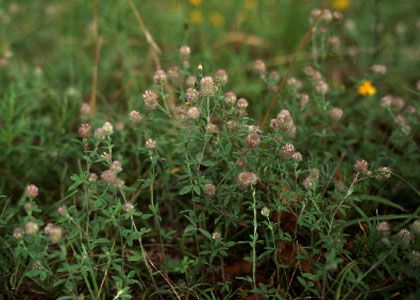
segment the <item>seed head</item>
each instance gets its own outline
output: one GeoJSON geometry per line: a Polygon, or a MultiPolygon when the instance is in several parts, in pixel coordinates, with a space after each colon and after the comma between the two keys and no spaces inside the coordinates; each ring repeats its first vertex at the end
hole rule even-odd
{"type": "Polygon", "coordinates": [[[213,78],[209,76],[205,76],[207,77],[203,77],[200,82],[200,92],[202,96],[206,97],[210,97],[214,95],[216,91],[216,89],[214,83],[213,78]]]}
{"type": "Polygon", "coordinates": [[[92,130],[92,125],[87,123],[84,123],[79,126],[78,132],[80,137],[83,138],[89,138],[91,136],[92,130]]]}
{"type": "Polygon", "coordinates": [[[204,189],[204,193],[207,197],[211,198],[215,196],[217,192],[217,190],[216,186],[211,183],[209,183],[205,185],[204,189]]]}
{"type": "Polygon", "coordinates": [[[143,116],[141,116],[141,114],[137,111],[134,110],[130,112],[129,117],[129,118],[132,123],[138,125],[136,124],[141,124],[144,120],[143,116]]]}
{"type": "Polygon", "coordinates": [[[242,172],[238,174],[237,178],[237,182],[238,186],[242,188],[246,188],[257,183],[258,179],[257,175],[251,172],[242,172]]]}
{"type": "Polygon", "coordinates": [[[332,109],[328,111],[328,116],[332,121],[337,122],[342,118],[343,114],[343,113],[342,109],[338,108],[332,108],[332,109]]]}
{"type": "Polygon", "coordinates": [[[34,198],[38,196],[39,192],[39,190],[37,186],[33,184],[29,185],[28,185],[25,190],[25,196],[29,198],[34,198]]]}
{"type": "Polygon", "coordinates": [[[225,70],[221,69],[220,69],[216,71],[215,76],[215,82],[218,84],[222,85],[226,85],[228,81],[228,76],[225,70]]]}
{"type": "Polygon", "coordinates": [[[156,147],[156,141],[152,139],[148,139],[145,144],[145,147],[148,149],[155,149],[156,147]]]}
{"type": "Polygon", "coordinates": [[[146,90],[143,95],[144,102],[146,107],[148,110],[152,110],[156,108],[158,105],[158,95],[154,92],[150,90],[146,90]]]}
{"type": "Polygon", "coordinates": [[[367,161],[363,160],[356,160],[355,164],[354,164],[353,168],[356,173],[364,173],[368,172],[368,165],[367,161]]]}
{"type": "Polygon", "coordinates": [[[261,138],[259,134],[254,132],[250,132],[252,133],[249,133],[246,140],[248,145],[251,147],[256,147],[260,144],[261,140],[261,138]]]}
{"type": "Polygon", "coordinates": [[[117,174],[110,170],[106,170],[101,174],[101,178],[105,183],[110,184],[114,183],[117,177],[117,174]]]}
{"type": "Polygon", "coordinates": [[[166,83],[166,74],[164,70],[163,70],[160,69],[156,71],[154,75],[153,80],[155,84],[162,84],[166,83]]]}
{"type": "Polygon", "coordinates": [[[187,114],[188,118],[195,120],[199,118],[200,116],[200,112],[198,108],[194,106],[188,109],[187,114]]]}
{"type": "Polygon", "coordinates": [[[30,221],[25,224],[25,233],[28,235],[33,235],[37,233],[38,233],[39,229],[39,225],[35,222],[34,221],[30,221]]]}

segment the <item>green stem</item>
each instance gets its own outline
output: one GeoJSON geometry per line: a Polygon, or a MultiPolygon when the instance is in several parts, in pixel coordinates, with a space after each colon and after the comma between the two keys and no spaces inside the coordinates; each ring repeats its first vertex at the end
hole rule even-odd
{"type": "Polygon", "coordinates": [[[252,201],[253,217],[253,233],[251,245],[252,247],[252,276],[253,286],[255,290],[256,288],[256,243],[258,239],[257,228],[258,228],[257,217],[257,206],[255,194],[256,193],[255,188],[254,188],[252,192],[253,202],[252,201]]]}

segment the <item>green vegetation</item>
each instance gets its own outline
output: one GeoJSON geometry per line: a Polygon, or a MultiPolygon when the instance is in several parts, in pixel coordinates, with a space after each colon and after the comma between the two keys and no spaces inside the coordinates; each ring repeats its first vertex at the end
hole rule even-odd
{"type": "Polygon", "coordinates": [[[293,299],[312,297],[324,299],[418,299],[420,292],[420,232],[419,71],[420,21],[415,12],[420,10],[419,1],[349,1],[243,0],[221,1],[192,0],[120,1],[2,1],[0,10],[0,295],[12,299],[293,299]]]}

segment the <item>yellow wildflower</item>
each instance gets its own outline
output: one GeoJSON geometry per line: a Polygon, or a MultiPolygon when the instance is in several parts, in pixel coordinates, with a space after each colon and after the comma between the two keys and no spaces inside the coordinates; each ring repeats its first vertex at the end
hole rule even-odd
{"type": "Polygon", "coordinates": [[[332,5],[334,9],[339,10],[345,10],[349,8],[350,4],[350,0],[333,0],[333,1],[332,5]]]}
{"type": "Polygon", "coordinates": [[[255,10],[257,8],[258,2],[257,0],[245,0],[245,1],[244,5],[247,10],[255,10]]]}
{"type": "Polygon", "coordinates": [[[365,80],[359,85],[358,89],[358,93],[362,96],[372,96],[376,94],[376,89],[372,84],[370,80],[365,80]]]}
{"type": "Polygon", "coordinates": [[[189,3],[192,5],[197,7],[201,5],[202,0],[189,0],[189,3]]]}
{"type": "Polygon", "coordinates": [[[209,17],[211,23],[214,27],[219,28],[224,26],[225,20],[223,16],[218,12],[212,12],[209,17]]]}
{"type": "Polygon", "coordinates": [[[247,21],[251,18],[250,17],[248,13],[244,11],[239,11],[236,16],[237,22],[240,23],[247,21]]]}
{"type": "Polygon", "coordinates": [[[189,15],[189,19],[190,23],[194,24],[198,24],[202,23],[203,19],[203,17],[201,11],[197,10],[192,10],[189,15]]]}

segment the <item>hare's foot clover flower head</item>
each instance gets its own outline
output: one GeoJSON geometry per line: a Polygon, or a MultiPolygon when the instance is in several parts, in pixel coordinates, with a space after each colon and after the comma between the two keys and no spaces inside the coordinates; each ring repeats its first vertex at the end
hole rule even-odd
{"type": "Polygon", "coordinates": [[[117,174],[110,170],[106,170],[101,174],[101,178],[105,183],[110,184],[114,183],[117,177],[117,174]]]}
{"type": "Polygon", "coordinates": [[[129,212],[133,211],[134,209],[134,205],[132,203],[128,202],[126,203],[125,203],[123,207],[123,211],[128,213],[129,212]]]}
{"type": "Polygon", "coordinates": [[[249,133],[246,139],[247,144],[251,147],[253,148],[259,146],[260,142],[261,142],[261,138],[259,134],[254,132],[250,132],[252,133],[249,133]]]}
{"type": "Polygon", "coordinates": [[[164,70],[159,69],[159,70],[156,71],[153,77],[153,80],[155,84],[162,85],[166,83],[166,74],[164,70]]]}
{"type": "Polygon", "coordinates": [[[113,161],[110,168],[111,171],[117,174],[121,172],[122,170],[122,165],[120,161],[116,160],[117,161],[113,161]]]}
{"type": "Polygon", "coordinates": [[[39,229],[39,225],[35,222],[34,221],[30,221],[25,224],[25,233],[28,235],[33,235],[37,233],[38,233],[39,229]]]}
{"type": "Polygon", "coordinates": [[[217,192],[217,189],[215,185],[211,183],[209,183],[204,186],[204,193],[207,197],[211,198],[215,196],[217,192]]]}
{"type": "Polygon", "coordinates": [[[129,117],[129,118],[132,123],[137,125],[143,123],[144,119],[138,111],[137,111],[134,110],[130,112],[129,117]]]}
{"type": "Polygon", "coordinates": [[[237,105],[239,109],[246,109],[248,106],[248,102],[245,98],[241,98],[237,100],[237,105]]]}
{"type": "Polygon", "coordinates": [[[353,170],[357,173],[367,173],[368,171],[368,163],[367,161],[362,159],[363,160],[356,160],[356,161],[353,166],[353,170]]]}
{"type": "Polygon", "coordinates": [[[15,239],[19,240],[23,238],[25,233],[25,230],[21,227],[16,227],[14,230],[13,235],[15,239]]]}
{"type": "Polygon", "coordinates": [[[158,104],[158,96],[154,91],[150,90],[146,90],[143,95],[144,103],[145,105],[147,110],[152,110],[157,108],[158,104]]]}
{"type": "Polygon", "coordinates": [[[261,77],[265,77],[266,71],[266,67],[265,62],[259,59],[254,62],[254,68],[261,77]]]}
{"type": "Polygon", "coordinates": [[[148,149],[155,149],[156,147],[156,141],[152,139],[148,139],[145,144],[145,147],[148,149]]]}
{"type": "Polygon", "coordinates": [[[261,210],[261,215],[267,218],[269,218],[270,214],[270,209],[266,208],[268,207],[263,207],[261,210]]]}
{"type": "Polygon", "coordinates": [[[25,196],[29,198],[34,198],[38,196],[39,192],[39,190],[37,186],[33,184],[29,185],[28,185],[25,190],[25,196]]]}
{"type": "Polygon", "coordinates": [[[258,180],[258,179],[257,175],[251,172],[242,172],[240,173],[239,173],[236,180],[239,187],[242,188],[246,188],[256,184],[258,180]]]}
{"type": "Polygon", "coordinates": [[[237,99],[237,98],[234,92],[231,91],[226,93],[224,99],[225,103],[229,105],[229,106],[233,106],[236,103],[237,99]]]}
{"type": "Polygon", "coordinates": [[[194,120],[198,119],[200,116],[200,111],[197,107],[193,106],[188,109],[187,114],[188,118],[194,120]]]}
{"type": "Polygon", "coordinates": [[[53,224],[52,223],[48,223],[44,230],[46,234],[47,234],[50,241],[54,244],[59,243],[60,239],[61,240],[63,233],[63,231],[61,227],[53,224]]]}
{"type": "Polygon", "coordinates": [[[332,108],[332,109],[327,112],[329,113],[327,113],[330,120],[334,122],[339,122],[341,119],[343,115],[343,110],[339,108],[332,108]]]}
{"type": "Polygon", "coordinates": [[[200,92],[203,97],[210,97],[214,95],[216,91],[216,89],[213,78],[209,76],[205,76],[207,77],[203,77],[200,82],[200,92]]]}
{"type": "Polygon", "coordinates": [[[211,133],[218,133],[219,131],[219,129],[217,125],[212,123],[208,123],[206,126],[206,132],[211,133]]]}
{"type": "Polygon", "coordinates": [[[189,46],[183,45],[185,46],[181,46],[179,50],[180,57],[183,59],[188,60],[191,54],[191,50],[189,46]]]}
{"type": "Polygon", "coordinates": [[[92,132],[92,125],[87,123],[83,123],[85,124],[81,124],[78,129],[79,136],[84,139],[89,138],[91,136],[92,132]]]}
{"type": "Polygon", "coordinates": [[[381,221],[383,222],[378,223],[376,229],[377,227],[377,230],[381,236],[389,236],[391,227],[390,226],[389,222],[385,221],[381,221]]]}
{"type": "Polygon", "coordinates": [[[105,122],[102,127],[102,128],[104,131],[106,133],[104,134],[109,136],[113,134],[113,127],[111,123],[109,122],[105,122]]]}
{"type": "Polygon", "coordinates": [[[195,88],[191,87],[189,87],[186,91],[185,96],[185,101],[186,99],[187,103],[192,104],[196,102],[199,98],[200,94],[195,88]]]}
{"type": "Polygon", "coordinates": [[[228,80],[228,76],[225,70],[221,69],[220,69],[216,71],[215,76],[215,82],[223,86],[227,84],[228,80]]]}

